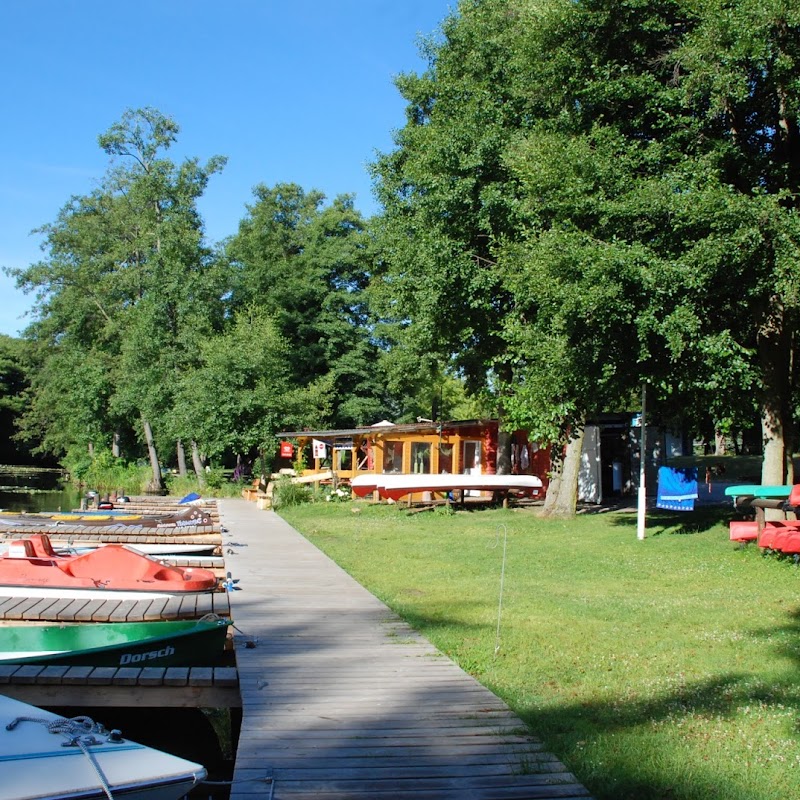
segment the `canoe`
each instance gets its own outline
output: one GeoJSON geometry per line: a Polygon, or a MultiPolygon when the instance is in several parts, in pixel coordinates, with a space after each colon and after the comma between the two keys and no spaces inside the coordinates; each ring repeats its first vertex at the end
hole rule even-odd
{"type": "Polygon", "coordinates": [[[351,486],[353,493],[362,497],[377,490],[382,497],[398,500],[408,494],[428,491],[433,492],[448,492],[456,490],[471,491],[506,492],[527,495],[538,495],[543,485],[541,479],[532,475],[463,474],[413,473],[411,474],[381,474],[359,475],[352,479],[351,486]]]}
{"type": "Polygon", "coordinates": [[[0,527],[39,527],[48,528],[67,525],[93,527],[116,526],[125,526],[149,528],[164,528],[179,529],[214,525],[211,516],[205,511],[196,507],[189,507],[184,512],[149,516],[133,514],[117,516],[75,513],[14,513],[4,512],[0,513],[0,527]]]}
{"type": "Polygon", "coordinates": [[[771,543],[771,549],[772,549],[787,555],[795,555],[800,554],[800,528],[797,526],[785,526],[787,527],[777,528],[771,543]]]}
{"type": "Polygon", "coordinates": [[[731,541],[745,542],[758,540],[758,526],[755,521],[743,520],[737,520],[729,522],[729,537],[731,541]]]}
{"type": "Polygon", "coordinates": [[[0,694],[0,800],[63,800],[70,798],[85,800],[105,800],[109,797],[128,800],[178,800],[206,778],[206,769],[201,765],[123,738],[124,732],[107,730],[87,717],[65,718],[0,694]]]}
{"type": "Polygon", "coordinates": [[[0,663],[25,663],[113,667],[136,666],[159,667],[188,666],[215,666],[222,659],[229,620],[215,617],[196,620],[177,620],[142,622],[96,623],[64,623],[56,625],[43,625],[25,622],[13,622],[0,625],[0,663]]]}
{"type": "Polygon", "coordinates": [[[110,544],[83,554],[67,556],[55,554],[47,534],[35,534],[26,539],[12,541],[4,555],[0,556],[0,594],[8,596],[78,598],[152,599],[168,596],[184,596],[214,591],[217,587],[217,578],[212,571],[201,568],[186,568],[171,566],[124,545],[110,544]]]}

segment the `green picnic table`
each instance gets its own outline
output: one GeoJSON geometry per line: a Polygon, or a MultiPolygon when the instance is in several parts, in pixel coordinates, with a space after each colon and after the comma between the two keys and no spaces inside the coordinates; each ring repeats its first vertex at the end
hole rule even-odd
{"type": "Polygon", "coordinates": [[[788,498],[791,492],[793,487],[788,485],[733,485],[725,488],[725,495],[734,497],[739,496],[752,496],[758,498],[788,498]]]}
{"type": "Polygon", "coordinates": [[[764,508],[783,509],[783,502],[789,497],[794,487],[790,485],[734,485],[725,488],[725,495],[734,498],[734,503],[738,508],[745,509],[754,508],[758,534],[760,536],[765,524],[764,508]]]}

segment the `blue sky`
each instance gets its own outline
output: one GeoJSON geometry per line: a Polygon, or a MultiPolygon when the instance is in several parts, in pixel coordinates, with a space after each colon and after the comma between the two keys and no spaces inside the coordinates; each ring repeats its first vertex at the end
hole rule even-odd
{"type": "MultiPolygon", "coordinates": [[[[307,189],[320,189],[330,198],[342,193],[355,193],[357,207],[368,216],[376,211],[366,166],[377,152],[392,148],[392,132],[404,124],[404,104],[392,81],[398,73],[424,70],[418,47],[419,37],[436,33],[439,23],[457,6],[454,0],[73,0],[0,0],[0,102],[6,122],[0,128],[0,267],[24,267],[42,258],[41,238],[30,231],[52,221],[71,196],[90,192],[108,168],[108,157],[97,147],[97,138],[129,108],[152,106],[174,118],[182,130],[171,158],[228,156],[226,170],[213,177],[200,206],[209,240],[214,243],[234,233],[257,183],[295,182],[307,189]]],[[[0,276],[0,333],[15,335],[28,323],[22,316],[33,300],[16,289],[12,277],[0,276]]]]}

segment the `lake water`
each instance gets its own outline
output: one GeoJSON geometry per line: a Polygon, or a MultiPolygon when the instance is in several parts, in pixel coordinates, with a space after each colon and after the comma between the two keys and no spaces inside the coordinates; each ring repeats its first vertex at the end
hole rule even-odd
{"type": "Polygon", "coordinates": [[[0,510],[11,511],[67,511],[80,507],[82,493],[65,481],[61,470],[20,467],[0,467],[0,510]]]}

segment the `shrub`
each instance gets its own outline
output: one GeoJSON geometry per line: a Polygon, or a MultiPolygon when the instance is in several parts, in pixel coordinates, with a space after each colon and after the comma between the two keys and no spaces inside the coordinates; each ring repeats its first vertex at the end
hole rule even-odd
{"type": "Polygon", "coordinates": [[[121,490],[127,494],[139,494],[150,478],[150,465],[133,462],[129,462],[124,459],[113,456],[110,450],[98,450],[92,458],[82,455],[65,458],[65,464],[75,485],[98,491],[101,496],[110,494],[121,490]]]}
{"type": "Polygon", "coordinates": [[[273,489],[273,507],[276,508],[295,506],[310,502],[313,498],[312,491],[307,485],[294,483],[288,478],[281,478],[275,482],[273,489]]]}
{"type": "Polygon", "coordinates": [[[344,485],[340,485],[336,488],[328,487],[324,490],[323,499],[327,501],[339,502],[352,500],[349,486],[344,485]]]}

